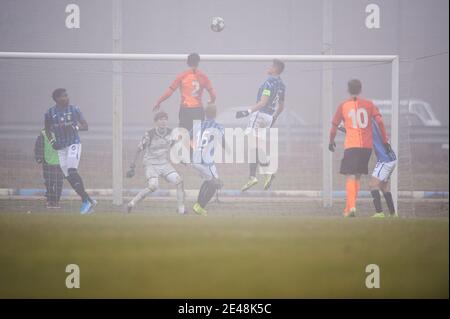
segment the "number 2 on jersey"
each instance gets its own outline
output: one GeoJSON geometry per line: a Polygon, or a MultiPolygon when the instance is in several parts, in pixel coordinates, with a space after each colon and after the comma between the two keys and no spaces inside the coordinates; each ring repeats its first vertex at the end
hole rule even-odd
{"type": "Polygon", "coordinates": [[[195,80],[193,81],[192,82],[193,89],[191,93],[192,97],[197,97],[199,96],[200,84],[198,81],[195,80]]]}

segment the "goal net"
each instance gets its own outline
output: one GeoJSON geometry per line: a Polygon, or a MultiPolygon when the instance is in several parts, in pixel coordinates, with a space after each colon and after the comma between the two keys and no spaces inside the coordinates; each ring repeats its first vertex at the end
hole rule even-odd
{"type": "MultiPolygon", "coordinates": [[[[343,152],[343,134],[337,136],[337,152],[330,154],[327,147],[331,117],[339,103],[347,98],[346,85],[350,78],[362,79],[364,96],[375,101],[384,117],[394,150],[399,152],[399,166],[392,176],[391,186],[400,214],[414,214],[413,199],[424,195],[417,191],[427,190],[413,174],[420,174],[412,163],[413,141],[412,132],[402,113],[404,99],[400,95],[400,88],[406,92],[411,85],[410,80],[400,81],[398,56],[325,56],[202,55],[201,69],[209,76],[217,93],[218,122],[227,127],[246,127],[247,119],[235,119],[235,112],[254,104],[257,90],[267,77],[266,71],[272,58],[279,58],[286,62],[286,69],[282,76],[287,88],[285,110],[277,121],[278,134],[279,166],[272,186],[267,192],[262,189],[263,180],[244,194],[240,190],[248,179],[248,163],[218,164],[219,175],[224,185],[211,204],[211,211],[226,214],[323,214],[340,215],[344,206],[345,194],[345,181],[338,171],[343,152]]],[[[80,108],[89,125],[88,132],[80,132],[82,148],[79,170],[89,194],[100,201],[97,212],[121,212],[121,205],[146,186],[145,174],[139,159],[135,178],[129,179],[124,176],[143,134],[153,126],[152,106],[178,74],[185,69],[186,55],[46,53],[0,53],[0,89],[1,112],[0,125],[0,211],[45,212],[45,188],[42,166],[34,160],[34,143],[43,126],[44,113],[54,104],[51,98],[52,91],[59,87],[66,88],[72,104],[80,108]]],[[[175,214],[175,189],[161,178],[160,189],[145,200],[136,211],[158,214],[175,214]]],[[[201,180],[188,164],[176,166],[184,180],[188,209],[195,202],[201,180]]],[[[77,212],[81,202],[67,182],[63,181],[61,209],[53,211],[77,212]]],[[[179,93],[175,94],[161,106],[169,115],[169,126],[178,126],[179,93]]],[[[370,214],[372,210],[367,178],[363,178],[360,195],[363,214],[370,214]]],[[[375,160],[373,155],[369,168],[374,168],[375,160]]],[[[411,71],[404,77],[410,79],[411,71]]]]}

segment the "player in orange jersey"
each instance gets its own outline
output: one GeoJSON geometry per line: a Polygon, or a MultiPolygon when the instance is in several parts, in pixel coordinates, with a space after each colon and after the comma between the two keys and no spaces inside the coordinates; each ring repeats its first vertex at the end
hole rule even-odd
{"type": "Polygon", "coordinates": [[[336,145],[334,141],[339,124],[343,121],[346,133],[344,147],[344,156],[341,162],[340,173],[346,176],[346,188],[347,200],[344,212],[344,217],[354,217],[356,210],[356,201],[360,185],[360,178],[362,174],[368,175],[368,165],[372,150],[373,139],[372,138],[372,118],[378,124],[385,147],[389,147],[385,127],[380,113],[378,109],[371,101],[361,98],[362,84],[358,79],[353,79],[348,82],[348,92],[351,96],[351,98],[343,102],[338,108],[333,118],[330,132],[329,143],[329,151],[334,152],[336,145]]]}
{"type": "Polygon", "coordinates": [[[208,77],[202,72],[198,68],[200,57],[198,53],[191,53],[187,59],[187,63],[189,69],[179,74],[174,81],[169,87],[167,91],[161,96],[154,106],[153,111],[158,111],[162,102],[169,98],[177,89],[180,89],[181,97],[181,101],[179,115],[179,126],[187,129],[188,131],[192,129],[194,120],[202,121],[204,118],[204,111],[202,103],[202,96],[204,88],[208,91],[210,99],[209,99],[208,104],[214,104],[216,98],[216,94],[208,77]]]}

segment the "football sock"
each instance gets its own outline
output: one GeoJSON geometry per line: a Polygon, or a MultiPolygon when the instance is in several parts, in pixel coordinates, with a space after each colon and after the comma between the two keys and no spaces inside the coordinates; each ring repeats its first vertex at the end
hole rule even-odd
{"type": "Polygon", "coordinates": [[[183,184],[183,182],[182,182],[177,185],[177,200],[178,208],[184,210],[184,206],[185,194],[183,184]]]}
{"type": "Polygon", "coordinates": [[[395,214],[395,209],[391,192],[383,192],[384,197],[386,201],[390,214],[395,214]]]}
{"type": "Polygon", "coordinates": [[[75,171],[69,172],[69,176],[67,178],[68,181],[71,186],[75,191],[81,198],[83,202],[87,200],[91,202],[93,202],[92,201],[88,194],[86,193],[83,182],[80,176],[76,170],[75,171]]]}
{"type": "Polygon", "coordinates": [[[204,201],[205,193],[207,186],[208,182],[206,181],[204,181],[201,186],[198,194],[197,202],[200,203],[204,201]]]}
{"type": "Polygon", "coordinates": [[[359,192],[360,188],[360,181],[359,179],[355,179],[354,182],[354,202],[353,200],[354,206],[352,207],[356,208],[356,205],[359,192]]]}
{"type": "Polygon", "coordinates": [[[373,202],[375,209],[377,213],[381,213],[382,211],[382,207],[380,194],[378,190],[373,190],[372,189],[371,194],[373,198],[373,202]]]}
{"type": "Polygon", "coordinates": [[[250,163],[249,166],[250,170],[248,171],[250,172],[249,176],[252,177],[256,177],[257,166],[258,166],[259,161],[258,152],[258,148],[256,148],[255,153],[255,163],[250,163]]]}
{"type": "Polygon", "coordinates": [[[351,190],[350,189],[350,183],[348,179],[346,181],[346,205],[344,211],[347,212],[349,211],[350,195],[351,190]]]}
{"type": "Polygon", "coordinates": [[[202,208],[205,208],[207,204],[212,198],[216,192],[217,188],[217,185],[216,185],[210,181],[206,181],[207,185],[204,192],[204,195],[201,201],[198,202],[202,208]]]}
{"type": "Polygon", "coordinates": [[[267,155],[263,149],[259,148],[258,147],[257,158],[257,163],[262,167],[266,167],[270,165],[270,161],[268,160],[267,155]]]}
{"type": "Polygon", "coordinates": [[[346,183],[347,203],[346,207],[346,211],[350,210],[350,209],[355,207],[355,203],[356,199],[355,195],[356,189],[356,183],[354,179],[347,179],[346,183]]]}
{"type": "Polygon", "coordinates": [[[360,187],[360,180],[358,179],[356,180],[355,181],[355,202],[357,198],[359,193],[360,187]]]}

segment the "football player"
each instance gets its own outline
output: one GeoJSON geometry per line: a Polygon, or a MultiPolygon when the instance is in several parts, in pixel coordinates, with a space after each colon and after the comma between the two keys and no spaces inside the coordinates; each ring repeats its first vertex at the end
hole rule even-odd
{"type": "Polygon", "coordinates": [[[191,132],[193,151],[192,156],[192,166],[199,174],[203,181],[199,191],[197,202],[193,205],[193,210],[196,214],[206,216],[207,214],[206,206],[215,194],[222,186],[214,160],[214,152],[216,139],[220,139],[221,144],[225,149],[224,134],[224,130],[223,126],[215,121],[217,111],[216,106],[211,104],[205,108],[205,120],[201,122],[200,126],[194,126],[194,128],[191,132]]]}
{"type": "Polygon", "coordinates": [[[186,212],[184,202],[185,195],[184,191],[182,178],[174,168],[169,160],[170,150],[175,141],[171,129],[167,127],[168,118],[168,114],[164,112],[157,112],[154,117],[155,127],[146,132],[138,146],[137,151],[133,160],[127,173],[128,178],[135,176],[135,164],[141,153],[144,152],[143,161],[147,183],[147,187],[140,191],[130,202],[125,205],[125,211],[130,213],[133,208],[148,195],[158,189],[159,185],[159,178],[162,177],[168,182],[176,186],[177,190],[177,209],[178,213],[183,214],[186,212]]]}
{"type": "Polygon", "coordinates": [[[188,131],[192,129],[194,120],[204,120],[204,109],[202,103],[202,95],[205,88],[208,92],[210,98],[208,104],[213,104],[216,98],[216,94],[207,75],[198,69],[200,58],[199,53],[191,53],[187,59],[187,64],[189,69],[179,74],[174,81],[169,87],[167,91],[161,96],[154,106],[153,111],[157,111],[160,109],[161,103],[167,99],[178,89],[180,89],[181,99],[179,114],[179,126],[187,129],[188,131]]]}
{"type": "Polygon", "coordinates": [[[346,206],[344,210],[344,217],[354,217],[356,212],[356,202],[360,186],[360,178],[362,174],[368,175],[368,165],[373,146],[372,119],[377,123],[380,131],[381,140],[384,147],[389,148],[387,138],[386,131],[378,108],[370,101],[360,97],[362,90],[362,82],[357,79],[353,79],[348,82],[348,92],[351,97],[347,100],[340,104],[333,118],[330,132],[329,143],[329,151],[334,152],[336,145],[334,141],[339,125],[343,120],[346,133],[344,147],[344,156],[341,162],[340,173],[346,176],[346,193],[347,195],[346,206]]]}
{"type": "Polygon", "coordinates": [[[372,123],[373,133],[373,149],[375,152],[377,158],[377,162],[372,174],[369,184],[370,184],[371,193],[376,213],[372,216],[375,217],[381,218],[385,217],[382,207],[379,189],[382,192],[388,207],[390,217],[398,217],[393,201],[392,195],[389,189],[389,179],[397,164],[397,158],[395,153],[389,144],[383,142],[382,134],[379,126],[377,122],[373,121],[372,123]]]}
{"type": "Polygon", "coordinates": [[[69,98],[66,89],[59,88],[53,91],[52,97],[56,104],[47,111],[45,115],[45,131],[53,133],[54,137],[51,141],[52,146],[58,153],[59,164],[64,175],[73,189],[82,198],[82,203],[80,213],[85,214],[91,213],[98,202],[92,199],[86,192],[82,179],[78,172],[78,168],[81,154],[81,143],[78,131],[88,131],[88,125],[79,108],[69,104],[69,98]]]}
{"type": "MultiPolygon", "coordinates": [[[[285,86],[280,76],[285,67],[284,62],[275,58],[268,70],[269,76],[259,89],[257,95],[257,103],[247,110],[236,112],[236,118],[241,118],[249,116],[247,131],[255,135],[256,139],[264,137],[259,134],[258,129],[269,128],[273,126],[278,117],[284,109],[285,93],[285,86]]],[[[249,181],[242,187],[242,191],[246,191],[258,183],[256,176],[256,171],[259,164],[262,167],[267,167],[269,164],[265,154],[256,148],[255,152],[256,156],[256,162],[249,164],[249,181]]],[[[269,189],[275,176],[273,173],[267,174],[264,186],[265,190],[269,189]]],[[[258,145],[258,140],[255,144],[258,145]]]]}

